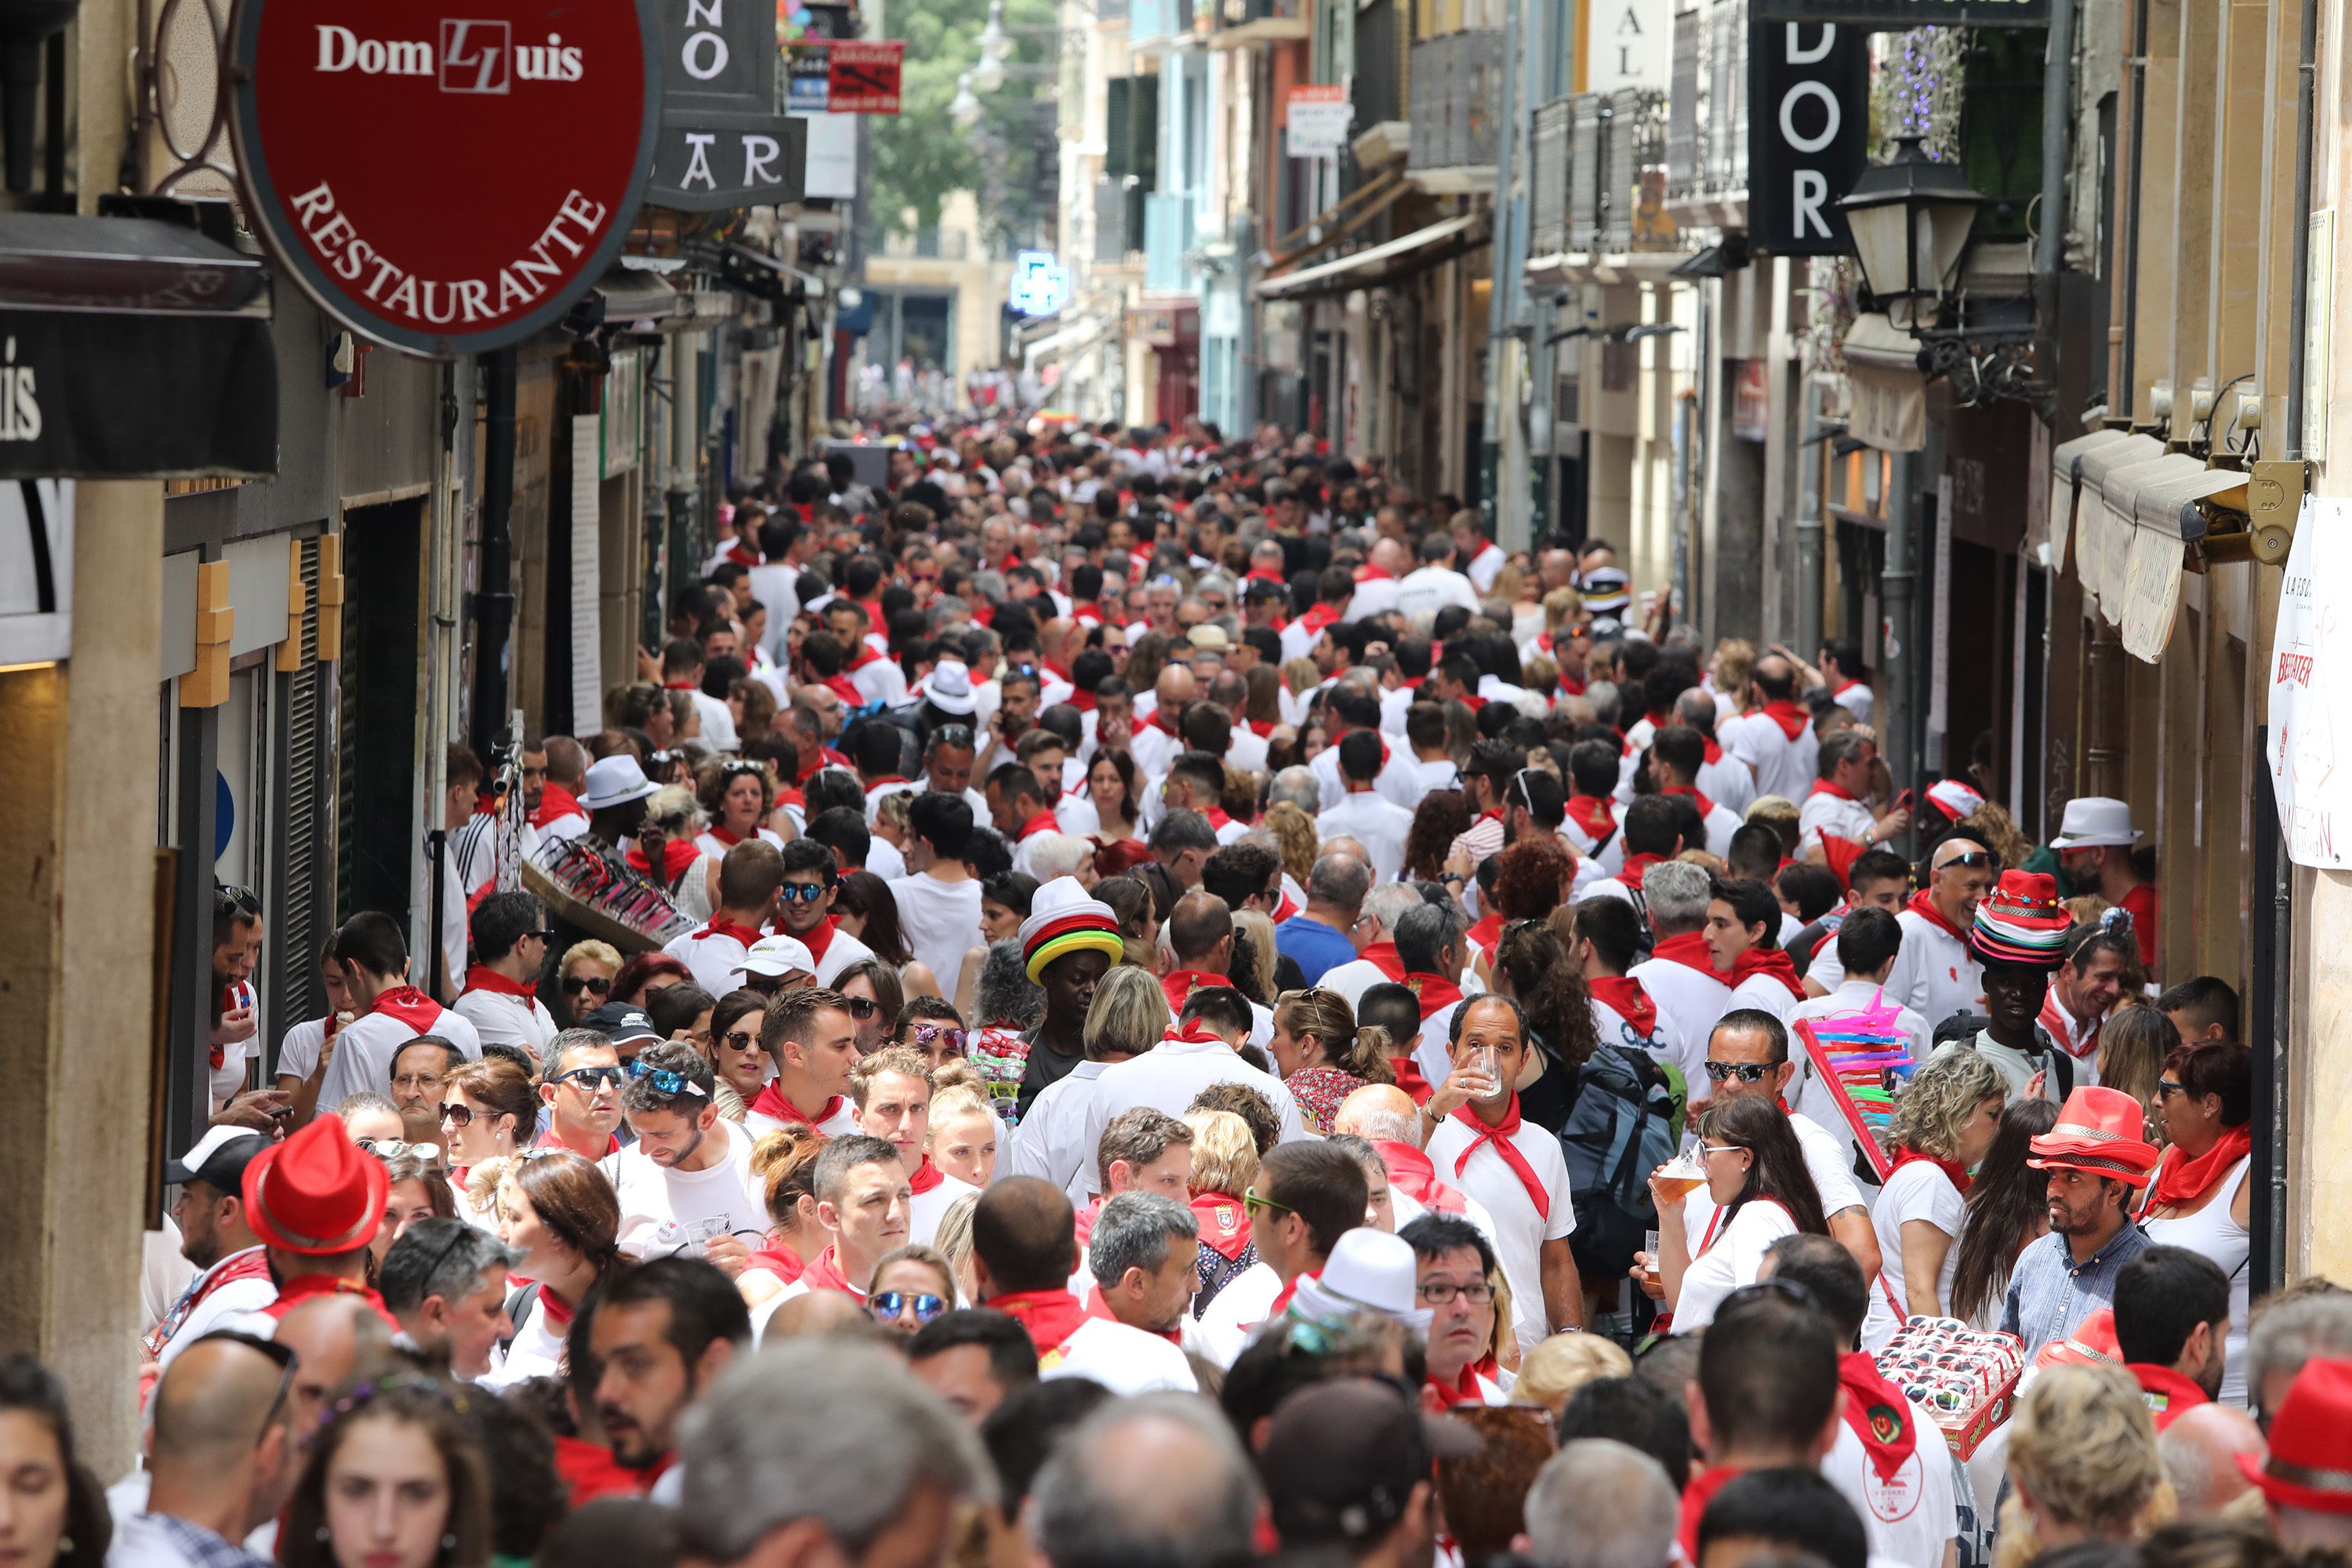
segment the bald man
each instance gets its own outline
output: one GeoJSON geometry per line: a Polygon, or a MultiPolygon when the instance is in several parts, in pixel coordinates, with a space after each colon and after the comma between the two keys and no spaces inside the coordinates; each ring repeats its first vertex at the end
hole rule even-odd
{"type": "MultiPolygon", "coordinates": [[[[758,1311],[753,1313],[760,1345],[794,1337],[844,1332],[863,1335],[863,1331],[877,1327],[862,1300],[836,1290],[814,1290],[783,1299],[761,1326],[758,1311]]],[[[876,1342],[893,1349],[903,1349],[903,1340],[887,1332],[876,1342]]]]}
{"type": "Polygon", "coordinates": [[[1419,1143],[1420,1118],[1411,1096],[1391,1083],[1361,1087],[1344,1098],[1336,1114],[1334,1131],[1365,1139],[1379,1154],[1389,1177],[1391,1206],[1398,1231],[1425,1212],[1433,1210],[1469,1220],[1492,1240],[1494,1223],[1485,1206],[1443,1179],[1419,1143]]]}
{"type": "Polygon", "coordinates": [[[1351,622],[1384,615],[1398,608],[1398,584],[1412,568],[1411,555],[1396,539],[1384,536],[1375,541],[1368,555],[1366,565],[1356,572],[1356,589],[1343,619],[1351,622]]]}
{"type": "Polygon", "coordinates": [[[1790,660],[1777,653],[1757,658],[1751,671],[1748,710],[1719,723],[1716,735],[1723,749],[1747,763],[1754,777],[1757,795],[1779,795],[1791,800],[1803,800],[1816,778],[1818,743],[1810,711],[1796,700],[1798,675],[1790,660]]]}
{"type": "Polygon", "coordinates": [[[314,1298],[298,1306],[276,1324],[275,1342],[293,1348],[298,1359],[289,1395],[299,1432],[313,1431],[330,1401],[341,1387],[359,1375],[377,1372],[393,1356],[390,1331],[371,1301],[363,1296],[342,1294],[314,1298]]]}
{"type": "Polygon", "coordinates": [[[2217,1518],[2253,1489],[2236,1460],[2239,1454],[2259,1459],[2266,1450],[2261,1430],[2252,1416],[2235,1406],[2210,1402],[2184,1411],[2157,1437],[2159,1456],[2179,1499],[2179,1519],[2183,1522],[2217,1518]]]}
{"type": "Polygon", "coordinates": [[[224,1330],[203,1336],[176,1357],[155,1387],[151,1410],[154,1428],[148,1465],[151,1479],[146,1510],[123,1520],[110,1552],[110,1560],[151,1567],[174,1562],[194,1568],[257,1568],[265,1561],[238,1543],[278,1514],[299,1473],[300,1455],[295,1436],[296,1409],[289,1384],[294,1354],[274,1355],[270,1344],[250,1336],[224,1330]]]}

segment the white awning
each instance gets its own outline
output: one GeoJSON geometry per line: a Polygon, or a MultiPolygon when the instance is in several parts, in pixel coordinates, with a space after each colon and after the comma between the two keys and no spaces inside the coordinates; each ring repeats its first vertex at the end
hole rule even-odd
{"type": "Polygon", "coordinates": [[[1480,215],[1473,214],[1447,219],[1400,237],[1339,258],[1262,280],[1254,289],[1258,298],[1274,299],[1301,292],[1326,281],[1376,268],[1380,263],[1434,245],[1464,233],[1480,221],[1480,215]]]}
{"type": "Polygon", "coordinates": [[[1883,313],[1857,315],[1842,343],[1850,394],[1847,435],[1874,448],[1890,452],[1925,449],[1927,379],[1916,365],[1920,343],[1908,333],[1894,328],[1883,313]]]}
{"type": "Polygon", "coordinates": [[[2110,468],[2102,478],[2102,538],[2095,586],[2101,614],[2111,623],[2121,625],[2128,592],[2132,546],[2138,531],[2137,503],[2141,490],[2204,472],[2201,462],[2179,454],[2162,454],[2149,460],[2110,468]]]}
{"type": "Polygon", "coordinates": [[[2052,490],[2048,520],[2050,552],[2048,563],[2050,570],[2064,571],[2076,514],[2083,458],[2092,451],[2127,437],[2127,433],[2119,429],[2103,429],[2091,432],[2059,445],[2052,453],[2052,490]]]}
{"type": "Polygon", "coordinates": [[[1115,319],[1091,318],[1082,319],[1023,346],[1023,368],[1031,368],[1045,358],[1076,352],[1096,342],[1108,333],[1115,323],[1115,319]]]}
{"type": "MultiPolygon", "coordinates": [[[[2084,451],[2077,463],[2081,492],[2075,505],[2076,533],[2073,551],[2079,580],[2095,605],[2105,576],[2105,556],[2111,534],[2117,552],[2116,579],[2118,597],[2123,584],[2123,556],[2128,551],[2129,532],[2111,526],[2113,516],[2104,499],[2109,475],[2165,455],[2163,443],[2149,436],[2131,433],[2116,441],[2099,444],[2084,451]]],[[[2107,618],[2116,620],[2118,614],[2110,612],[2107,618]]]]}

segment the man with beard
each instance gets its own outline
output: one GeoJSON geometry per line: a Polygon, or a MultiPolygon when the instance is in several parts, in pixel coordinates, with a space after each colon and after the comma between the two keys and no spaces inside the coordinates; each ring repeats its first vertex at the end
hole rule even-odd
{"type": "Polygon", "coordinates": [[[650,1044],[640,1052],[623,1093],[622,1107],[637,1141],[600,1164],[618,1196],[621,1216],[616,1243],[623,1254],[640,1258],[682,1256],[708,1258],[731,1278],[749,1258],[749,1243],[762,1238],[770,1224],[760,1181],[751,1171],[751,1136],[717,1114],[713,1069],[694,1045],[681,1040],[650,1044]]]}
{"type": "Polygon", "coordinates": [[[2066,1337],[2095,1311],[2110,1304],[2120,1268],[2151,1244],[2128,1212],[2152,1177],[2158,1155],[2143,1137],[2144,1110],[2129,1094],[2093,1085],[2074,1091],[2063,1105],[2052,1131],[2030,1140],[2028,1164],[2048,1172],[2047,1196],[2050,1233],[2022,1249],[2011,1277],[1999,1328],[2021,1338],[2029,1357],[2052,1340],[2066,1337]]]}
{"type": "Polygon", "coordinates": [[[2225,1366],[2225,1346],[2230,1329],[2230,1281],[2216,1263],[2202,1255],[2179,1247],[2151,1244],[2117,1270],[2113,1289],[2115,1334],[2126,1368],[2139,1384],[2159,1434],[2182,1414],[2219,1396],[2225,1366]]]}
{"type": "Polygon", "coordinates": [[[246,1165],[269,1144],[259,1133],[236,1126],[215,1126],[179,1159],[166,1163],[164,1180],[180,1187],[172,1213],[181,1236],[181,1252],[200,1273],[145,1339],[144,1356],[155,1363],[150,1375],[157,1375],[188,1345],[240,1313],[263,1311],[278,1296],[261,1242],[246,1221],[241,1184],[246,1165]]]}
{"type": "Polygon", "coordinates": [[[593,1314],[585,1337],[595,1367],[594,1403],[604,1435],[616,1462],[658,1483],[675,1460],[680,1418],[694,1402],[751,1343],[748,1309],[730,1280],[715,1266],[698,1258],[668,1257],[621,1268],[606,1279],[584,1310],[593,1314]]]}

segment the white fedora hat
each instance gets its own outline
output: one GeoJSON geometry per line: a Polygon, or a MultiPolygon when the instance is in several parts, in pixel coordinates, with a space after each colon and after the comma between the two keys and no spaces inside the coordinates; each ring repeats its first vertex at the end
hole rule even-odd
{"type": "Polygon", "coordinates": [[[2143,836],[2131,826],[2128,804],[2114,797],[2080,797],[2069,802],[2064,810],[2060,835],[2050,842],[2053,850],[2133,845],[2143,836]]]}

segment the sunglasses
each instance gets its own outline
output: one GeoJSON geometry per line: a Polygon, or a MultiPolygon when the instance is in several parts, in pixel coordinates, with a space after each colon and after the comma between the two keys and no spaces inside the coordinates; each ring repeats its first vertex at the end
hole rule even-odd
{"type": "Polygon", "coordinates": [[[823,898],[826,889],[822,885],[787,882],[780,889],[780,898],[786,902],[804,902],[813,903],[823,898]]]}
{"type": "MultiPolygon", "coordinates": [[[[909,1043],[927,1045],[934,1039],[944,1039],[948,1050],[961,1055],[966,1048],[970,1032],[961,1027],[937,1025],[916,1024],[908,1026],[907,1033],[909,1043]]],[[[857,999],[852,998],[853,1009],[857,999]]]]}
{"type": "Polygon", "coordinates": [[[456,1102],[444,1102],[438,1106],[439,1119],[444,1122],[461,1129],[470,1126],[475,1118],[475,1111],[466,1104],[456,1102]]]}
{"type": "Polygon", "coordinates": [[[854,1019],[862,1022],[870,1021],[881,1013],[880,1004],[876,999],[860,997],[845,997],[845,1002],[854,1019]]]}
{"type": "Polygon", "coordinates": [[[699,1098],[708,1098],[707,1093],[687,1075],[674,1070],[650,1068],[639,1061],[631,1063],[629,1076],[634,1080],[650,1082],[657,1091],[667,1095],[690,1094],[699,1098]]]}
{"type": "Polygon", "coordinates": [[[590,1092],[604,1087],[618,1087],[627,1077],[626,1070],[618,1065],[595,1065],[573,1068],[557,1075],[555,1082],[575,1082],[590,1092]]]}
{"type": "Polygon", "coordinates": [[[1718,1084],[1735,1077],[1744,1083],[1761,1082],[1773,1068],[1774,1064],[1730,1063],[1710,1060],[1706,1063],[1706,1071],[1710,1080],[1718,1084]]]}
{"type": "Polygon", "coordinates": [[[1264,1212],[1297,1213],[1293,1207],[1259,1195],[1253,1192],[1244,1194],[1242,1201],[1246,1214],[1255,1216],[1264,1212]]]}
{"type": "Polygon", "coordinates": [[[353,1141],[360,1149],[386,1162],[408,1156],[439,1158],[441,1151],[434,1144],[394,1139],[361,1138],[353,1141]]]}
{"type": "Polygon", "coordinates": [[[2000,862],[1998,856],[1987,850],[1971,850],[1963,852],[1946,860],[1934,868],[1940,869],[1957,866],[1998,868],[2000,862]]]}
{"type": "Polygon", "coordinates": [[[2158,1097],[2164,1098],[2178,1094],[2186,1094],[2185,1086],[2177,1080],[2160,1079],[2157,1087],[2158,1097]]]}
{"type": "Polygon", "coordinates": [[[740,1052],[753,1052],[761,1049],[761,1040],[758,1035],[739,1030],[733,1030],[719,1037],[717,1044],[724,1048],[740,1052]]]}
{"type": "Polygon", "coordinates": [[[613,985],[610,979],[579,975],[569,975],[561,981],[561,988],[566,995],[576,995],[584,991],[601,995],[609,994],[613,985]]]}
{"type": "Polygon", "coordinates": [[[919,1323],[928,1324],[947,1310],[948,1302],[938,1294],[893,1291],[879,1292],[868,1298],[869,1310],[877,1320],[887,1322],[897,1319],[910,1307],[919,1323]]]}

